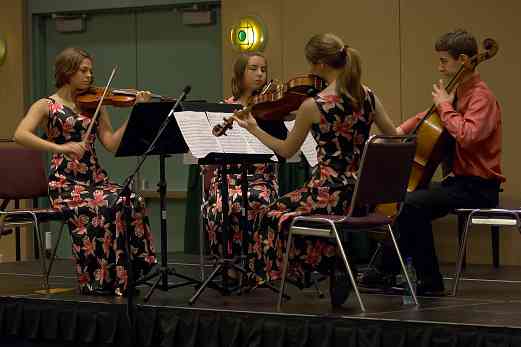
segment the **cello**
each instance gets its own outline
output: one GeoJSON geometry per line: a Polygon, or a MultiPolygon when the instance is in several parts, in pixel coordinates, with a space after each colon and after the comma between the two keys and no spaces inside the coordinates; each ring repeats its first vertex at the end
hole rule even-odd
{"type": "MultiPolygon", "coordinates": [[[[453,139],[444,127],[440,117],[437,112],[437,108],[434,103],[429,109],[425,115],[411,132],[417,136],[417,146],[408,185],[408,193],[428,185],[438,166],[442,161],[452,143],[453,139]]],[[[451,79],[445,88],[448,94],[454,90],[460,81],[465,71],[474,71],[478,64],[495,56],[498,50],[498,43],[489,37],[483,41],[484,52],[477,54],[469,59],[467,63],[462,65],[451,79]]]]}
{"type": "MultiPolygon", "coordinates": [[[[408,183],[407,192],[412,192],[418,189],[425,188],[431,180],[437,168],[446,156],[446,153],[451,150],[451,146],[454,140],[444,127],[441,119],[437,111],[436,104],[432,105],[413,130],[410,135],[416,135],[417,146],[408,183]]],[[[478,64],[495,56],[498,50],[498,44],[494,39],[488,38],[482,42],[484,51],[475,55],[468,60],[467,63],[462,65],[448,83],[445,88],[448,94],[452,93],[457,86],[463,76],[465,71],[474,71],[478,64]]],[[[398,206],[395,204],[383,204],[376,206],[377,210],[386,215],[392,217],[396,217],[398,213],[398,206]]]]}

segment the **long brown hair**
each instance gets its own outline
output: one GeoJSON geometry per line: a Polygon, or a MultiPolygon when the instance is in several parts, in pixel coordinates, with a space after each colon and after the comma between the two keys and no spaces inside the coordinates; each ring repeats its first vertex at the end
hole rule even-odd
{"type": "Polygon", "coordinates": [[[244,91],[244,84],[243,86],[244,75],[250,58],[257,56],[263,58],[266,63],[266,73],[268,66],[266,57],[262,53],[258,52],[244,52],[239,54],[236,59],[233,66],[233,73],[231,82],[232,94],[235,99],[237,99],[241,97],[244,91]]]}
{"type": "MultiPolygon", "coordinates": [[[[69,83],[71,77],[78,71],[83,60],[87,58],[93,61],[92,56],[82,49],[73,47],[70,47],[63,50],[56,56],[55,61],[54,70],[55,84],[56,88],[60,88],[65,84],[69,83]]],[[[91,84],[93,81],[91,79],[91,84]]]]}
{"type": "Polygon", "coordinates": [[[365,93],[361,81],[361,60],[358,51],[344,44],[342,40],[337,36],[331,33],[326,33],[313,36],[308,42],[305,47],[305,54],[308,61],[313,64],[322,63],[327,65],[334,69],[342,69],[338,77],[336,83],[336,92],[340,95],[344,95],[352,102],[352,107],[356,110],[360,110],[362,106],[365,93]]]}

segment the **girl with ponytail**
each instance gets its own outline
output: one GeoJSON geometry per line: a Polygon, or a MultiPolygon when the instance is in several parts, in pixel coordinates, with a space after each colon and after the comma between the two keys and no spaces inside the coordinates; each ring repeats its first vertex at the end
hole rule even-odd
{"type": "MultiPolygon", "coordinates": [[[[285,140],[276,139],[261,129],[251,115],[237,120],[239,125],[245,128],[279,155],[289,158],[299,150],[309,131],[317,142],[318,164],[314,169],[310,180],[302,187],[283,196],[258,214],[254,226],[254,235],[250,239],[249,269],[253,271],[258,282],[269,281],[279,278],[281,274],[282,257],[285,252],[288,228],[291,221],[295,216],[311,214],[326,214],[347,215],[355,183],[355,176],[364,145],[370,133],[373,120],[384,134],[395,135],[396,130],[379,100],[372,91],[361,83],[362,70],[360,57],[356,50],[347,46],[335,34],[327,33],[313,36],[305,46],[305,55],[310,65],[311,72],[328,81],[328,87],[315,96],[304,101],[297,112],[295,125],[285,140]]],[[[300,238],[294,246],[293,258],[290,263],[289,276],[306,286],[305,280],[307,271],[321,271],[331,276],[330,285],[331,301],[334,306],[341,304],[347,299],[349,292],[346,270],[332,270],[336,261],[336,252],[334,244],[324,244],[323,240],[310,238],[304,241],[300,238]]]]}

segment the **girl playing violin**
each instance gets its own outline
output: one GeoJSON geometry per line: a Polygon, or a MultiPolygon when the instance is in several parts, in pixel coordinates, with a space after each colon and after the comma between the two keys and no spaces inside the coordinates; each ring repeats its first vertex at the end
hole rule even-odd
{"type": "MultiPolygon", "coordinates": [[[[226,103],[233,103],[247,106],[250,98],[258,93],[267,82],[267,60],[261,53],[241,53],[237,58],[233,66],[232,89],[233,96],[225,100],[226,103]]],[[[275,164],[253,164],[248,173],[248,197],[249,204],[248,223],[252,223],[260,209],[270,204],[278,197],[278,183],[275,164]]],[[[222,242],[222,200],[219,182],[220,178],[219,168],[208,166],[203,170],[212,176],[208,191],[208,202],[204,210],[204,219],[205,229],[208,233],[209,247],[212,255],[220,255],[224,246],[222,242]]],[[[228,238],[232,244],[227,245],[232,251],[232,255],[239,255],[242,247],[242,239],[240,225],[240,210],[242,206],[242,202],[240,166],[235,164],[232,169],[240,173],[228,175],[229,209],[230,234],[228,238]]]]}
{"type": "MultiPolygon", "coordinates": [[[[132,250],[131,262],[135,276],[147,274],[156,263],[152,234],[142,198],[132,194],[131,200],[132,210],[130,224],[123,219],[121,198],[114,206],[115,200],[121,187],[110,181],[106,172],[99,164],[94,145],[97,137],[108,151],[115,152],[120,144],[127,122],[114,132],[107,112],[103,107],[90,135],[83,141],[83,137],[92,120],[92,112],[82,110],[76,101],[76,96],[82,91],[89,88],[93,81],[93,59],[86,51],[76,48],[67,48],[57,55],[55,62],[55,78],[56,92],[49,97],[40,99],[33,104],[17,128],[14,137],[15,141],[25,146],[39,150],[52,152],[52,158],[49,173],[49,196],[52,207],[60,209],[66,217],[73,244],[72,248],[76,263],[80,292],[86,294],[109,294],[124,295],[127,287],[127,257],[124,239],[125,234],[129,235],[130,246],[132,250]],[[37,136],[36,131],[39,126],[45,130],[44,139],[37,136]]],[[[136,102],[147,102],[150,98],[150,92],[137,92],[136,102]]]]}
{"type": "MultiPolygon", "coordinates": [[[[347,214],[354,188],[359,161],[373,121],[386,135],[396,135],[396,130],[376,95],[367,87],[361,84],[361,68],[360,59],[357,51],[344,45],[341,39],[330,33],[312,36],[305,48],[305,55],[311,67],[311,71],[328,82],[329,86],[315,96],[304,101],[296,113],[296,124],[285,140],[276,139],[259,128],[255,119],[250,114],[243,118],[236,117],[237,122],[278,154],[286,158],[290,157],[298,151],[309,131],[317,142],[318,164],[314,169],[311,178],[303,187],[285,195],[257,214],[254,226],[254,233],[249,246],[248,262],[249,268],[255,274],[257,283],[273,280],[280,278],[282,259],[286,245],[288,226],[295,216],[311,214],[347,214]]],[[[336,255],[335,246],[322,239],[310,238],[299,238],[293,246],[294,251],[290,255],[291,259],[289,273],[297,281],[304,282],[306,272],[316,270],[331,276],[330,283],[331,301],[333,305],[340,305],[347,299],[349,291],[346,271],[339,268],[334,271],[336,255]]]]}

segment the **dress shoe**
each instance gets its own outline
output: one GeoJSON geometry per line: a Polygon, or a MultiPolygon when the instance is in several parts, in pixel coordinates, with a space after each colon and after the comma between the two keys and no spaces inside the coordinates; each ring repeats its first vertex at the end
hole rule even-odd
{"type": "Polygon", "coordinates": [[[336,269],[330,276],[330,299],[332,307],[338,307],[342,305],[348,298],[352,290],[352,285],[348,274],[346,270],[336,269]]]}

